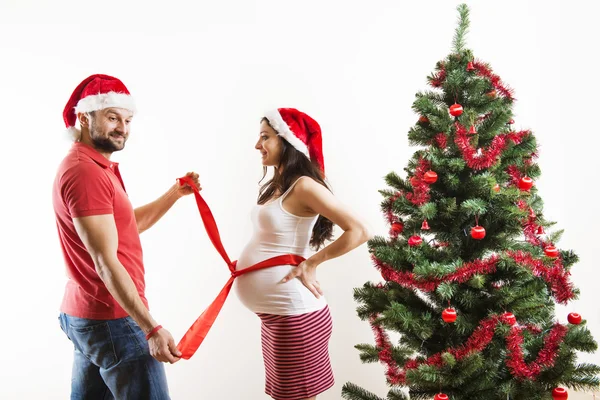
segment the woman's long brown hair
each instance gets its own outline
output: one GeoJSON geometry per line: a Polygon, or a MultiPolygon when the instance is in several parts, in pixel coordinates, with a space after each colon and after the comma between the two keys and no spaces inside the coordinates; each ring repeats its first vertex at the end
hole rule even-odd
{"type": "MultiPolygon", "coordinates": [[[[313,162],[284,139],[282,137],[282,149],[279,168],[275,168],[274,174],[273,178],[260,187],[258,199],[258,204],[264,204],[274,197],[276,193],[284,194],[297,179],[303,176],[308,176],[331,191],[325,181],[322,173],[317,164],[313,162]],[[282,169],[283,173],[279,173],[282,169]]],[[[316,251],[323,245],[325,241],[331,240],[333,236],[333,222],[323,216],[319,215],[313,231],[310,244],[316,251]]],[[[265,178],[268,169],[264,167],[264,175],[260,182],[265,178]]],[[[263,121],[270,125],[268,119],[263,118],[263,121]]]]}

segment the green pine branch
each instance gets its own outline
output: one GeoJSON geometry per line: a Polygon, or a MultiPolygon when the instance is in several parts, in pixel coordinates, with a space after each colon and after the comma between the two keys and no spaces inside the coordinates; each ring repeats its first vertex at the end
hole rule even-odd
{"type": "Polygon", "coordinates": [[[362,388],[357,385],[350,382],[347,382],[342,389],[342,398],[349,400],[386,400],[370,392],[362,388]]]}

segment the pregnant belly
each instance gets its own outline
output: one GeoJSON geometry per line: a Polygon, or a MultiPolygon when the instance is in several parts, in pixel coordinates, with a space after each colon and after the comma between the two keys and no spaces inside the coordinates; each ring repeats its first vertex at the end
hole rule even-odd
{"type": "Polygon", "coordinates": [[[326,299],[322,296],[318,299],[303,285],[299,279],[293,279],[285,283],[280,282],[294,267],[287,265],[285,266],[278,266],[252,272],[236,278],[234,286],[238,297],[245,306],[253,312],[281,315],[296,315],[318,310],[326,306],[326,299]]]}

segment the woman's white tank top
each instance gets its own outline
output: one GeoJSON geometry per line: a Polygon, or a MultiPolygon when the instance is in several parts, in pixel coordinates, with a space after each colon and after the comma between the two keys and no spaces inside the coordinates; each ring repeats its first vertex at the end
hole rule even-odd
{"type": "MultiPolygon", "coordinates": [[[[313,229],[318,217],[301,217],[291,214],[283,208],[283,200],[302,177],[293,183],[285,193],[275,200],[263,205],[256,205],[253,209],[251,215],[254,231],[251,239],[242,252],[238,260],[236,268],[240,270],[247,268],[257,263],[276,256],[288,254],[295,254],[308,258],[311,254],[309,244],[313,229]]],[[[263,313],[281,315],[297,315],[319,310],[326,306],[326,300],[322,295],[318,300],[297,278],[282,284],[281,280],[294,268],[288,265],[282,265],[256,271],[237,277],[234,286],[238,297],[247,308],[256,313],[263,313]]]]}

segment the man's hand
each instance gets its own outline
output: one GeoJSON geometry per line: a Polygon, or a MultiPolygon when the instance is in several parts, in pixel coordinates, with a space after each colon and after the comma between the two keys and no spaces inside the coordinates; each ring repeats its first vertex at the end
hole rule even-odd
{"type": "Polygon", "coordinates": [[[163,328],[162,328],[152,336],[148,341],[149,345],[150,353],[156,360],[173,364],[180,360],[181,352],[177,348],[170,332],[163,328]]]}
{"type": "MultiPolygon", "coordinates": [[[[183,182],[178,179],[177,184],[177,193],[180,198],[186,195],[192,194],[194,191],[192,187],[187,183],[183,182]]],[[[199,191],[202,190],[199,180],[199,174],[193,172],[189,172],[184,176],[189,177],[193,180],[196,187],[199,191]]]]}
{"type": "Polygon", "coordinates": [[[323,295],[320,285],[316,278],[316,271],[317,265],[312,264],[309,260],[306,260],[293,269],[281,282],[282,283],[288,282],[290,279],[298,278],[306,288],[310,290],[317,299],[323,295]]]}

